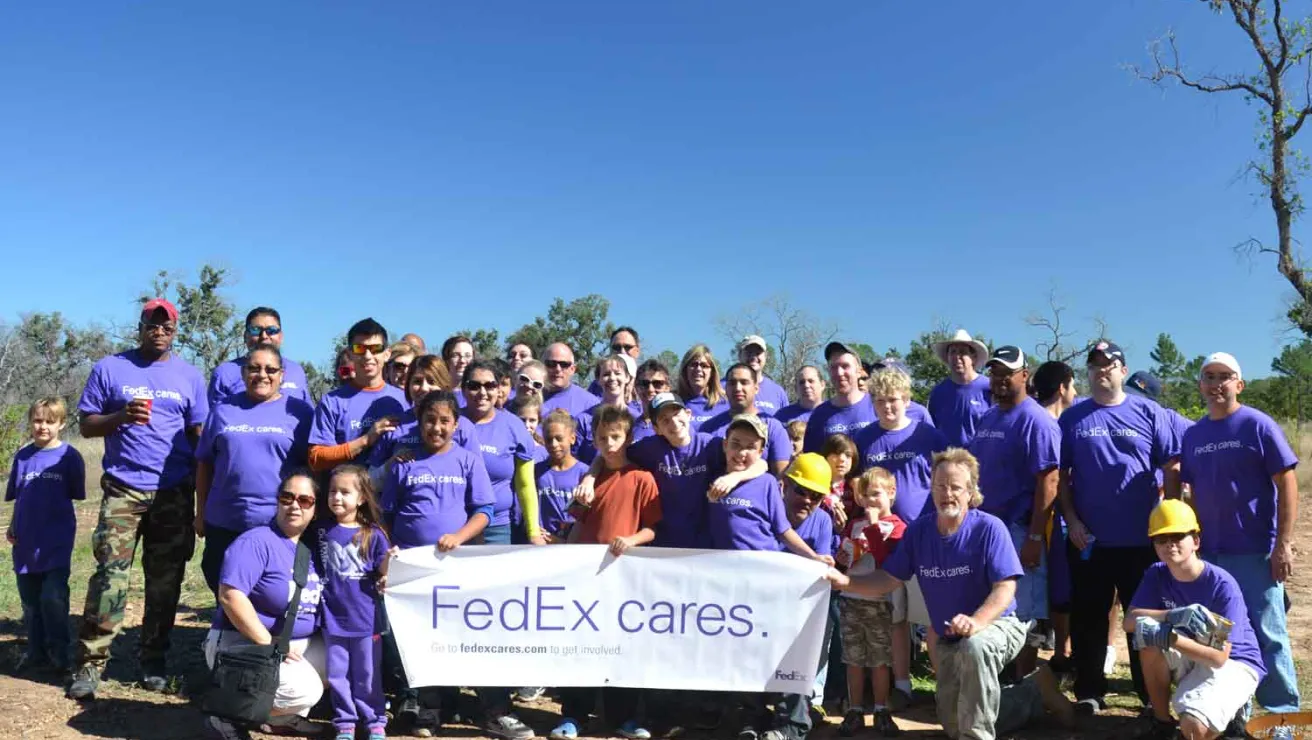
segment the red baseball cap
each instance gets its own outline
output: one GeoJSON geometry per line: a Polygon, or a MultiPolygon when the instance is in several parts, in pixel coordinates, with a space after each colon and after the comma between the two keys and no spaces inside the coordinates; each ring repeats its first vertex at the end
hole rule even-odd
{"type": "Polygon", "coordinates": [[[174,305],[166,299],[158,297],[146,301],[142,307],[141,316],[143,320],[149,319],[156,310],[164,310],[170,320],[177,321],[179,317],[178,311],[174,305]]]}

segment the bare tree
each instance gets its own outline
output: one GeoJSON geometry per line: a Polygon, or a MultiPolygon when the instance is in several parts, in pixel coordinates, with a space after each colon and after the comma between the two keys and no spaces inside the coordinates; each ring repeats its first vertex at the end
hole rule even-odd
{"type": "Polygon", "coordinates": [[[1174,83],[1204,93],[1236,92],[1257,108],[1260,131],[1258,138],[1259,158],[1247,162],[1246,171],[1256,178],[1268,196],[1276,220],[1277,241],[1274,247],[1250,236],[1235,248],[1250,256],[1273,254],[1277,269],[1297,294],[1286,315],[1290,323],[1306,335],[1312,336],[1312,280],[1292,236],[1292,223],[1305,209],[1296,181],[1307,171],[1308,163],[1289,144],[1298,133],[1312,110],[1312,25],[1309,18],[1294,21],[1284,17],[1285,0],[1201,0],[1219,15],[1228,14],[1257,55],[1258,69],[1253,73],[1205,74],[1197,77],[1185,71],[1173,32],[1149,45],[1153,65],[1148,71],[1131,64],[1130,69],[1140,79],[1162,86],[1174,83]]]}
{"type": "Polygon", "coordinates": [[[1090,318],[1094,330],[1091,340],[1080,344],[1071,344],[1072,340],[1078,334],[1063,322],[1067,307],[1055,288],[1050,290],[1047,296],[1047,311],[1029,313],[1024,320],[1027,325],[1042,330],[1046,336],[1035,344],[1035,356],[1048,361],[1068,362],[1085,354],[1093,343],[1107,335],[1107,322],[1099,315],[1090,318]]]}
{"type": "Polygon", "coordinates": [[[818,361],[820,351],[837,333],[837,324],[819,318],[802,308],[795,306],[786,294],[774,294],[762,300],[747,304],[739,312],[718,317],[715,322],[718,332],[735,345],[746,335],[757,334],[770,344],[766,372],[786,387],[792,386],[790,380],[800,367],[818,361]]]}

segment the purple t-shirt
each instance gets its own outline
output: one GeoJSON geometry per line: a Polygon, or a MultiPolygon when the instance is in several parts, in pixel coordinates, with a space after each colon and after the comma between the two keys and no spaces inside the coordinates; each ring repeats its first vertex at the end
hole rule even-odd
{"type": "MultiPolygon", "coordinates": [[[[944,538],[937,529],[937,516],[927,516],[908,524],[900,544],[884,562],[883,569],[894,577],[904,581],[917,577],[934,630],[944,636],[945,624],[958,614],[972,615],[986,600],[994,584],[1023,574],[1022,566],[1006,525],[996,517],[977,509],[970,509],[958,531],[944,538]]],[[[1014,598],[1000,616],[1014,615],[1016,606],[1014,598]]]]}
{"type": "Polygon", "coordinates": [[[1145,572],[1131,601],[1131,608],[1166,610],[1198,604],[1233,622],[1229,638],[1231,645],[1230,659],[1246,664],[1255,670],[1260,681],[1267,673],[1242,594],[1234,578],[1225,570],[1211,563],[1204,563],[1204,570],[1195,581],[1185,582],[1175,580],[1166,563],[1152,564],[1145,572]]]}
{"type": "Polygon", "coordinates": [[[792,529],[777,478],[767,475],[763,475],[740,484],[722,498],[707,504],[707,527],[711,548],[723,550],[780,551],[782,547],[778,537],[792,529]]]}
{"type": "MultiPolygon", "coordinates": [[[[225,362],[218,366],[211,375],[207,393],[208,402],[212,407],[234,395],[245,392],[245,384],[242,377],[242,370],[248,358],[243,356],[225,362]]],[[[307,377],[301,365],[290,359],[283,356],[282,360],[284,380],[281,385],[281,395],[295,397],[308,404],[314,404],[309,392],[307,377]]]]}
{"type": "Polygon", "coordinates": [[[376,612],[379,595],[376,589],[376,578],[388,552],[388,540],[381,528],[373,528],[367,550],[362,554],[360,544],[351,542],[361,531],[361,526],[345,526],[334,522],[316,526],[315,537],[312,541],[316,543],[316,567],[320,575],[322,586],[322,625],[324,633],[336,637],[363,637],[376,634],[376,612]]]}
{"type": "Polygon", "coordinates": [[[1029,524],[1038,474],[1057,467],[1060,460],[1060,431],[1056,422],[1043,407],[1027,396],[1022,402],[1007,410],[994,406],[977,424],[975,436],[969,446],[969,451],[978,459],[980,471],[979,487],[984,499],[981,510],[999,517],[1008,524],[1029,524]]]}
{"type": "MultiPolygon", "coordinates": [[[[925,424],[932,427],[935,426],[934,422],[927,408],[923,405],[913,400],[908,402],[906,414],[908,418],[925,424]]],[[[873,411],[873,398],[869,402],[873,411]]]]}
{"type": "Polygon", "coordinates": [[[453,445],[443,454],[426,453],[412,460],[394,465],[384,480],[381,507],[393,518],[391,533],[394,545],[404,548],[434,545],[442,536],[456,532],[480,509],[491,518],[494,494],[484,461],[484,456],[453,445]]]}
{"type": "Polygon", "coordinates": [[[786,425],[794,421],[799,421],[808,422],[811,417],[813,410],[806,408],[799,404],[790,404],[783,407],[774,416],[775,419],[786,425]]]}
{"type": "Polygon", "coordinates": [[[1240,406],[1236,412],[1220,421],[1205,416],[1187,430],[1182,441],[1181,476],[1183,481],[1191,484],[1194,507],[1198,511],[1203,553],[1246,554],[1269,554],[1275,544],[1277,490],[1272,476],[1297,465],[1298,458],[1291,449],[1281,428],[1266,414],[1247,406],[1240,406]]]}
{"type": "Polygon", "coordinates": [[[259,404],[243,392],[217,404],[207,421],[198,445],[196,457],[213,465],[213,475],[204,510],[204,522],[238,532],[271,522],[276,512],[276,498],[282,475],[290,469],[305,465],[308,449],[307,440],[314,410],[301,399],[286,396],[259,404]]]}
{"type": "Polygon", "coordinates": [[[600,398],[575,385],[571,384],[564,389],[552,392],[549,387],[543,389],[543,401],[540,412],[540,419],[546,419],[553,409],[563,408],[571,417],[575,417],[591,409],[601,402],[600,398]]]}
{"type": "Polygon", "coordinates": [[[634,424],[631,443],[635,443],[642,440],[657,435],[654,426],[650,420],[637,416],[634,424]]]}
{"type": "Polygon", "coordinates": [[[724,470],[723,446],[710,435],[694,433],[689,445],[676,449],[663,436],[653,436],[630,446],[628,456],[632,463],[652,474],[660,492],[662,519],[656,526],[656,546],[690,548],[707,547],[709,542],[706,530],[706,494],[712,481],[724,470]]]}
{"type": "Polygon", "coordinates": [[[833,555],[836,548],[836,536],[832,517],[824,508],[816,507],[808,517],[799,525],[795,529],[799,536],[819,555],[833,555]]]}
{"type": "Polygon", "coordinates": [[[539,517],[542,530],[555,536],[560,536],[567,526],[574,522],[574,518],[567,510],[572,501],[574,489],[588,470],[588,465],[576,460],[573,466],[565,470],[554,470],[549,462],[544,460],[537,463],[535,467],[536,481],[539,498],[539,517]]]}
{"type": "Polygon", "coordinates": [[[886,431],[877,423],[869,425],[856,434],[853,440],[858,450],[857,466],[862,470],[879,467],[893,474],[896,488],[892,511],[906,522],[915,520],[933,508],[930,492],[930,484],[933,455],[947,448],[947,442],[937,428],[910,419],[909,425],[900,430],[886,431]]]}
{"type": "MultiPolygon", "coordinates": [[[[600,403],[584,412],[575,416],[574,420],[576,425],[576,441],[572,453],[580,460],[590,465],[596,457],[596,450],[593,439],[595,420],[595,414],[600,406],[600,403]]],[[[635,421],[641,413],[641,406],[636,408],[630,404],[626,408],[635,421]]]]}
{"type": "Polygon", "coordinates": [[[776,416],[778,412],[788,405],[788,394],[779,384],[767,376],[762,375],[755,403],[759,414],[765,416],[776,416]]]}
{"type": "Polygon", "coordinates": [[[977,422],[993,404],[988,377],[981,375],[968,383],[960,385],[949,377],[937,384],[930,392],[927,406],[935,425],[943,434],[950,445],[965,448],[973,437],[977,422]]]}
{"type": "MultiPolygon", "coordinates": [[[[792,443],[785,426],[771,416],[759,416],[766,423],[768,436],[762,457],[767,463],[788,462],[792,456],[792,443]]],[[[726,436],[735,413],[731,411],[726,411],[708,420],[702,425],[700,432],[714,437],[722,443],[726,436]]]]}
{"type": "Polygon", "coordinates": [[[52,449],[40,449],[31,444],[21,448],[15,456],[6,487],[5,501],[16,501],[10,525],[16,539],[12,555],[14,572],[18,574],[38,573],[69,568],[76,530],[76,517],[72,501],[85,499],[85,463],[76,449],[64,442],[52,449]]]}
{"type": "Polygon", "coordinates": [[[727,401],[722,395],[720,401],[711,406],[704,394],[684,401],[691,415],[690,427],[694,433],[701,431],[701,427],[711,418],[728,410],[729,406],[727,401]]]}
{"type": "MultiPolygon", "coordinates": [[[[397,453],[406,450],[420,452],[424,447],[414,409],[410,408],[400,415],[400,420],[396,428],[380,437],[369,457],[371,468],[383,465],[397,453]]],[[[456,429],[452,436],[452,443],[474,453],[480,453],[475,425],[466,416],[458,415],[456,429]]]]}
{"type": "Polygon", "coordinates": [[[803,442],[803,451],[818,453],[829,436],[841,433],[852,437],[868,425],[877,423],[877,417],[868,394],[863,394],[856,402],[849,406],[843,407],[836,406],[831,399],[822,403],[814,409],[809,420],[803,442]]]}
{"type": "Polygon", "coordinates": [[[1104,406],[1091,399],[1072,406],[1058,419],[1061,435],[1061,468],[1069,470],[1075,509],[1080,519],[1095,537],[1099,546],[1124,547],[1149,545],[1147,530],[1149,514],[1159,501],[1158,485],[1154,473],[1170,460],[1179,456],[1179,442],[1167,411],[1152,400],[1127,394],[1123,402],[1114,406],[1104,406]]]}
{"type": "MultiPolygon", "coordinates": [[[[345,443],[367,434],[375,422],[387,416],[400,417],[409,406],[403,391],[385,383],[381,388],[366,390],[349,384],[334,390],[322,398],[316,410],[309,440],[310,446],[333,446],[345,443]]],[[[369,462],[371,451],[366,448],[354,459],[354,463],[363,465],[369,462]]]]}
{"type": "MultiPolygon", "coordinates": [[[[260,622],[276,637],[282,632],[286,610],[295,590],[293,578],[296,543],[287,538],[275,523],[245,531],[226,549],[218,583],[234,588],[247,595],[260,622]]],[[[308,638],[316,631],[321,594],[321,581],[311,557],[305,583],[296,613],[291,635],[293,639],[308,638]]],[[[217,629],[236,630],[222,609],[218,608],[213,623],[217,629]]]]}
{"type": "Polygon", "coordinates": [[[513,488],[513,483],[516,461],[533,462],[535,442],[520,419],[512,414],[502,410],[495,410],[493,417],[487,422],[475,424],[476,431],[486,470],[490,478],[495,499],[494,511],[490,527],[509,524],[519,519],[519,504],[513,488]]]}
{"type": "Polygon", "coordinates": [[[143,359],[136,349],[100,359],[92,369],[78,407],[80,413],[102,415],[116,413],[135,398],[153,398],[149,424],[124,424],[106,436],[102,463],[105,473],[133,489],[151,491],[175,486],[193,473],[194,450],[186,434],[188,428],[202,426],[209,412],[203,378],[198,370],[176,355],[152,363],[143,359]]]}

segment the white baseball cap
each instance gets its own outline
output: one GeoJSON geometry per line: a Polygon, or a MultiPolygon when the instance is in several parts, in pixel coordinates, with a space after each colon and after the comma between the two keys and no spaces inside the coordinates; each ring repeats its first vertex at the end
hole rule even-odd
{"type": "Polygon", "coordinates": [[[760,335],[746,335],[739,343],[737,348],[740,352],[747,347],[752,346],[759,346],[763,351],[768,350],[768,346],[765,340],[760,335]]]}
{"type": "Polygon", "coordinates": [[[1240,365],[1234,356],[1225,352],[1214,352],[1206,357],[1199,372],[1204,371],[1210,365],[1221,365],[1232,371],[1238,378],[1242,380],[1242,373],[1240,365]]]}

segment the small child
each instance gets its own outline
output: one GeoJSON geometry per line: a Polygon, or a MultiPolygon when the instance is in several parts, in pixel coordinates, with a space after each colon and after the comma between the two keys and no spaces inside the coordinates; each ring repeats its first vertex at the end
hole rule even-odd
{"type": "Polygon", "coordinates": [[[337,740],[354,740],[358,724],[367,726],[370,740],[382,740],[385,736],[386,716],[382,685],[382,644],[378,636],[377,583],[386,577],[389,546],[367,467],[345,464],[336,468],[329,481],[326,504],[336,521],[316,526],[318,565],[322,586],[320,618],[326,653],[326,670],[337,740]]]}
{"type": "MultiPolygon", "coordinates": [[[[818,554],[793,528],[789,521],[779,481],[772,476],[760,476],[739,484],[722,497],[708,491],[707,525],[713,549],[723,550],[756,551],[780,551],[783,547],[794,553],[833,566],[832,556],[818,554]]],[[[726,471],[732,473],[746,471],[761,460],[769,433],[766,423],[753,414],[739,414],[729,423],[723,443],[726,471]]],[[[786,694],[775,705],[773,716],[766,718],[764,695],[753,697],[752,701],[759,710],[759,716],[740,731],[738,738],[754,738],[767,722],[787,737],[804,737],[811,728],[809,700],[799,694],[786,694]]],[[[790,489],[798,485],[790,479],[790,489]]]]}
{"type": "Polygon", "coordinates": [[[841,528],[845,527],[849,518],[859,510],[853,501],[851,488],[848,481],[859,453],[854,442],[848,435],[839,433],[829,436],[821,447],[820,453],[829,464],[832,472],[831,492],[821,504],[834,518],[837,525],[841,528]]]}
{"type": "Polygon", "coordinates": [[[1255,692],[1266,671],[1244,599],[1235,579],[1228,572],[1199,558],[1200,528],[1194,509],[1180,500],[1164,500],[1150,513],[1148,533],[1160,562],[1148,567],[1132,599],[1123,626],[1134,637],[1153,714],[1152,728],[1141,737],[1164,740],[1176,737],[1211,740],[1218,737],[1255,692]],[[1219,616],[1230,623],[1227,636],[1219,616]],[[1171,708],[1179,717],[1179,727],[1171,718],[1171,708]],[[1173,679],[1177,689],[1170,693],[1173,679]]]}
{"type": "MultiPolygon", "coordinates": [[[[655,539],[655,528],[661,517],[661,504],[658,487],[652,475],[633,465],[626,456],[631,442],[634,420],[628,410],[622,407],[604,406],[596,413],[593,440],[600,466],[590,504],[575,502],[570,509],[576,520],[569,534],[569,543],[609,545],[612,555],[621,556],[631,548],[649,544],[655,539]]],[[[620,721],[617,734],[631,740],[646,740],[652,736],[639,717],[642,693],[638,688],[607,687],[601,692],[604,709],[610,724],[620,721]]],[[[578,737],[579,724],[589,716],[596,693],[593,688],[561,689],[561,722],[549,735],[556,740],[571,740],[578,737]]]]}
{"type": "MultiPolygon", "coordinates": [[[[415,411],[423,447],[412,459],[396,462],[388,471],[383,491],[382,507],[391,532],[393,545],[398,548],[435,547],[442,552],[450,551],[480,536],[492,519],[495,497],[482,455],[454,445],[460,411],[455,395],[446,391],[434,391],[425,395],[415,411]]],[[[429,730],[417,726],[420,708],[417,689],[409,687],[400,668],[399,654],[389,630],[387,650],[390,676],[397,687],[397,709],[394,716],[403,731],[408,729],[429,730]]],[[[451,716],[455,707],[449,706],[438,717],[451,716]]]]}
{"type": "MultiPolygon", "coordinates": [[[[905,590],[900,588],[885,597],[867,598],[843,591],[840,612],[840,625],[843,647],[843,659],[846,664],[849,708],[839,728],[839,735],[849,738],[866,726],[864,703],[866,671],[871,670],[874,728],[882,736],[891,737],[901,734],[887,707],[891,689],[893,624],[905,620],[905,590]]],[[[893,475],[883,468],[871,467],[854,484],[854,499],[861,512],[852,517],[845,530],[838,558],[848,569],[849,577],[867,576],[878,570],[899,542],[907,525],[892,511],[897,489],[893,475]]]]}
{"type": "Polygon", "coordinates": [[[548,455],[543,437],[539,432],[541,417],[541,398],[534,394],[515,395],[506,408],[523,422],[535,443],[533,454],[533,461],[538,464],[547,459],[548,455]]]}
{"type": "Polygon", "coordinates": [[[788,423],[786,426],[792,446],[792,458],[795,459],[802,453],[804,440],[807,424],[806,420],[795,420],[788,423]]]}
{"type": "Polygon", "coordinates": [[[571,451],[575,442],[577,432],[575,420],[563,409],[557,409],[549,414],[543,425],[547,459],[537,464],[535,471],[540,504],[539,509],[542,531],[549,543],[563,543],[574,520],[569,510],[575,488],[588,470],[588,466],[574,457],[571,451]]]}
{"type": "Polygon", "coordinates": [[[19,450],[15,456],[6,488],[5,501],[17,501],[5,537],[13,548],[12,559],[27,632],[27,649],[16,668],[20,671],[47,666],[65,672],[70,664],[69,585],[71,557],[76,530],[76,520],[72,500],[85,500],[85,464],[77,450],[61,441],[59,436],[65,425],[67,408],[59,397],[45,397],[32,404],[27,415],[32,443],[19,450]]]}

